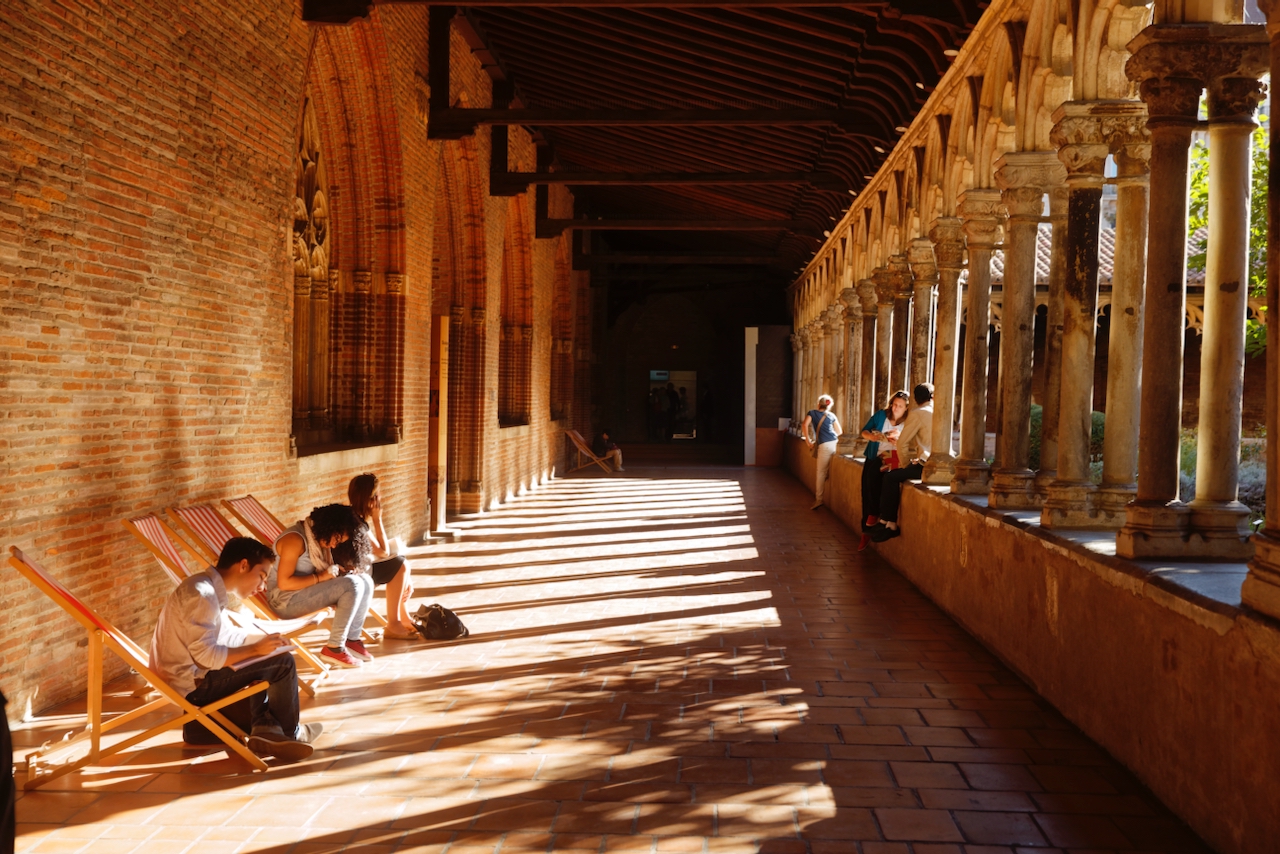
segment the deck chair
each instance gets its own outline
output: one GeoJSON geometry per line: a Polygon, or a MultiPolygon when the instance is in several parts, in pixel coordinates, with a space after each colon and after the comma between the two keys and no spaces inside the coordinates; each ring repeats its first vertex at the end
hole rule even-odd
{"type": "MultiPolygon", "coordinates": [[[[199,561],[215,565],[222,549],[230,539],[241,535],[210,504],[196,504],[185,507],[166,509],[167,514],[181,533],[180,544],[199,561]]],[[[330,667],[314,652],[303,644],[300,638],[292,637],[295,654],[300,662],[317,675],[310,680],[300,680],[300,684],[309,695],[314,695],[315,684],[329,673],[330,667]]],[[[271,621],[284,621],[271,605],[263,592],[248,599],[244,600],[246,605],[262,618],[271,621]]],[[[323,609],[322,613],[332,616],[332,609],[323,609]]]]}
{"type": "MultiPolygon", "coordinates": [[[[297,640],[316,628],[322,621],[323,612],[308,618],[282,620],[263,602],[254,601],[246,603],[260,619],[251,620],[234,611],[227,612],[229,618],[242,628],[267,634],[277,633],[294,643],[296,653],[301,650],[307,654],[298,656],[303,667],[323,675],[328,668],[297,640]]],[[[122,520],[123,526],[142,542],[155,557],[168,576],[178,585],[191,574],[175,543],[182,541],[164,521],[154,514],[122,520]]],[[[318,677],[306,678],[299,677],[299,686],[310,696],[314,696],[318,677]]]]}
{"type": "Polygon", "coordinates": [[[242,524],[261,542],[271,546],[284,532],[287,527],[253,496],[249,494],[241,498],[224,499],[221,504],[230,514],[242,524]]]}
{"type": "Polygon", "coordinates": [[[612,474],[613,470],[606,460],[595,455],[589,446],[578,431],[573,429],[568,429],[564,431],[575,446],[577,453],[577,466],[569,471],[574,472],[586,468],[594,464],[599,466],[608,474],[612,474]],[[585,455],[587,462],[582,462],[585,455]]]}
{"type": "Polygon", "coordinates": [[[149,667],[148,655],[142,648],[74,595],[16,547],[10,547],[9,563],[64,611],[84,627],[88,636],[87,724],[84,730],[76,735],[52,745],[47,744],[27,757],[27,779],[23,787],[29,790],[84,767],[101,764],[104,759],[190,721],[198,721],[223,741],[229,753],[241,756],[256,770],[265,771],[267,764],[245,746],[246,734],[221,713],[221,709],[268,688],[268,682],[259,681],[229,696],[199,708],[179,694],[149,667]],[[108,720],[103,719],[104,649],[109,649],[146,680],[161,697],[108,720]],[[105,735],[170,705],[176,706],[181,714],[106,746],[102,743],[105,735]],[[83,746],[86,741],[89,749],[83,756],[72,760],[69,755],[83,746]],[[59,763],[52,761],[65,756],[66,760],[59,763]]]}
{"type": "MultiPolygon", "coordinates": [[[[253,496],[250,494],[240,498],[222,500],[222,505],[260,541],[271,546],[287,528],[253,496]]],[[[385,627],[387,623],[386,617],[370,609],[369,615],[381,626],[385,627]]]]}
{"type": "Polygon", "coordinates": [[[166,574],[174,581],[175,585],[180,583],[191,574],[175,542],[177,537],[163,520],[154,514],[122,520],[122,525],[134,535],[149,550],[159,563],[166,574]]]}

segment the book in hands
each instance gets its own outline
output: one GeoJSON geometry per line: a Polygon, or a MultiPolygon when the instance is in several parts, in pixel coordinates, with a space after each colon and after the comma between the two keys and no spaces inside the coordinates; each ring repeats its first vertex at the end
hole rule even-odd
{"type": "Polygon", "coordinates": [[[247,666],[258,663],[290,651],[292,645],[287,641],[281,639],[280,644],[272,650],[264,654],[248,658],[228,666],[233,670],[240,670],[247,666]]]}

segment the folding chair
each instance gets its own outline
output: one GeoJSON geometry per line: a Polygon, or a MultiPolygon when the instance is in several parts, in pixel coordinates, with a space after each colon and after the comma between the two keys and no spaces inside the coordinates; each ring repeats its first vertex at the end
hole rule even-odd
{"type": "MultiPolygon", "coordinates": [[[[194,558],[213,566],[227,541],[241,535],[209,504],[198,504],[180,508],[170,508],[166,511],[183,535],[177,540],[194,558]]],[[[286,635],[293,644],[295,654],[299,661],[316,674],[312,679],[299,681],[302,688],[308,695],[314,696],[316,684],[329,673],[330,667],[302,642],[299,636],[310,629],[309,625],[307,629],[286,635]]],[[[262,592],[244,601],[248,607],[265,620],[287,623],[272,607],[262,592]]],[[[331,616],[333,610],[325,608],[316,613],[331,616]]],[[[316,626],[324,621],[312,621],[316,626]]]]}
{"type": "Polygon", "coordinates": [[[122,520],[122,525],[144,544],[157,560],[167,575],[174,581],[175,585],[180,583],[191,574],[174,541],[177,537],[163,520],[153,514],[122,520]]]}
{"type": "Polygon", "coordinates": [[[574,445],[577,451],[577,466],[569,471],[574,472],[587,467],[593,464],[598,465],[608,474],[612,474],[613,470],[607,462],[593,453],[589,446],[578,431],[573,429],[566,429],[566,433],[574,445]],[[583,463],[584,456],[589,460],[583,463]]]}
{"type": "Polygon", "coordinates": [[[244,745],[246,734],[222,714],[221,709],[268,688],[268,682],[259,681],[229,696],[199,708],[179,694],[149,667],[148,655],[137,644],[70,592],[16,547],[10,547],[9,563],[68,614],[86,629],[88,640],[87,720],[85,729],[74,737],[42,748],[27,757],[27,779],[23,787],[29,790],[86,766],[101,764],[104,759],[141,742],[191,721],[198,721],[223,741],[229,752],[241,756],[256,770],[266,770],[267,765],[244,745]],[[162,696],[104,722],[103,716],[103,648],[109,649],[146,680],[162,696]],[[169,705],[177,706],[182,714],[107,746],[102,745],[103,736],[169,705]],[[50,761],[81,746],[88,741],[88,753],[77,759],[56,763],[50,761]]]}
{"type": "MultiPolygon", "coordinates": [[[[285,532],[286,527],[251,494],[240,498],[223,500],[222,505],[261,542],[271,545],[285,532]]],[[[370,609],[369,615],[381,626],[385,627],[387,623],[386,617],[370,609]]]]}
{"type": "Polygon", "coordinates": [[[284,532],[286,527],[250,493],[242,498],[224,499],[221,504],[229,512],[258,539],[265,544],[272,545],[284,532]]]}

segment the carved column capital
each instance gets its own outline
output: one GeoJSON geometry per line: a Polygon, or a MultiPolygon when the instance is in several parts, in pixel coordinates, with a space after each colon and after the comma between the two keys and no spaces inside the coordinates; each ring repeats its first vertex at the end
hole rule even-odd
{"type": "Polygon", "coordinates": [[[1208,87],[1208,113],[1211,122],[1234,121],[1253,125],[1253,117],[1261,103],[1267,98],[1267,87],[1259,80],[1247,77],[1228,77],[1211,80],[1208,87]]]}
{"type": "Polygon", "coordinates": [[[839,304],[833,304],[824,313],[824,317],[826,324],[827,333],[833,336],[839,334],[843,326],[843,317],[844,313],[839,304]]]}
{"type": "Polygon", "coordinates": [[[846,287],[840,293],[838,298],[840,302],[844,307],[844,314],[845,318],[851,320],[857,315],[861,314],[861,302],[857,291],[852,287],[846,287]]]}
{"type": "Polygon", "coordinates": [[[294,280],[294,293],[295,299],[300,298],[307,298],[311,295],[312,281],[309,270],[300,272],[295,271],[294,280]]]}
{"type": "Polygon", "coordinates": [[[865,278],[858,281],[857,292],[861,302],[863,317],[874,317],[878,314],[877,295],[874,280],[865,278]]]}
{"type": "Polygon", "coordinates": [[[969,248],[990,249],[1000,241],[1005,213],[998,189],[984,189],[967,190],[962,196],[958,208],[969,248]]]}
{"type": "Polygon", "coordinates": [[[934,246],[934,254],[938,268],[944,270],[963,270],[965,244],[963,220],[958,217],[942,217],[935,220],[929,232],[929,238],[934,246]]]}
{"type": "Polygon", "coordinates": [[[910,299],[913,292],[913,281],[911,268],[905,254],[898,254],[890,257],[889,262],[889,271],[896,297],[910,299]]]}
{"type": "Polygon", "coordinates": [[[792,349],[794,353],[799,353],[803,346],[803,342],[799,333],[794,333],[789,336],[792,349]]]}
{"type": "Polygon", "coordinates": [[[480,307],[473,307],[471,310],[471,324],[474,329],[476,334],[481,335],[485,334],[486,320],[486,312],[484,308],[480,307]]]}
{"type": "Polygon", "coordinates": [[[1074,185],[1085,184],[1101,186],[1107,155],[1129,146],[1149,146],[1150,137],[1147,127],[1147,108],[1141,101],[1093,101],[1088,102],[1067,102],[1061,105],[1052,117],[1055,124],[1050,134],[1050,140],[1058,149],[1058,155],[1066,168],[1068,181],[1074,185]]]}
{"type": "Polygon", "coordinates": [[[373,271],[366,270],[357,270],[352,273],[352,281],[356,293],[367,294],[372,292],[373,271]]]}
{"type": "Polygon", "coordinates": [[[917,288],[922,285],[936,285],[939,276],[938,266],[935,256],[934,246],[930,238],[915,238],[910,245],[906,257],[911,269],[917,288]]]}
{"type": "Polygon", "coordinates": [[[877,302],[880,305],[892,307],[895,289],[892,275],[888,267],[880,267],[873,270],[871,279],[874,284],[877,302]]]}
{"type": "Polygon", "coordinates": [[[1185,124],[1196,120],[1200,91],[1207,86],[1221,85],[1232,78],[1243,78],[1255,81],[1269,69],[1269,42],[1264,26],[1254,24],[1154,24],[1144,29],[1126,46],[1131,55],[1126,64],[1126,76],[1139,84],[1142,100],[1147,104],[1152,122],[1159,123],[1173,122],[1185,124]]]}
{"type": "Polygon", "coordinates": [[[405,274],[396,272],[389,272],[385,274],[385,284],[387,293],[393,295],[399,295],[404,293],[405,274]]]}
{"type": "Polygon", "coordinates": [[[456,325],[461,326],[465,320],[466,310],[464,306],[458,305],[451,305],[450,310],[450,315],[451,325],[456,325]]]}
{"type": "Polygon", "coordinates": [[[1067,174],[1062,161],[1055,152],[1046,151],[1008,152],[996,164],[995,178],[997,187],[1002,191],[1002,197],[1009,219],[1038,219],[1043,211],[1043,196],[1052,187],[1058,186],[1066,182],[1067,174]]]}

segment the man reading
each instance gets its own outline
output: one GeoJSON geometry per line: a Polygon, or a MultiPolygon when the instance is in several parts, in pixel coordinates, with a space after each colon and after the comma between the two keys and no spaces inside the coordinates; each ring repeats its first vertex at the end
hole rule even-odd
{"type": "MultiPolygon", "coordinates": [[[[203,706],[230,695],[255,682],[266,681],[269,689],[244,699],[248,713],[237,703],[223,710],[228,718],[251,733],[246,746],[257,754],[295,762],[313,754],[312,743],[322,730],[321,724],[300,724],[298,684],[295,662],[279,635],[270,634],[250,642],[249,632],[232,624],[224,614],[229,593],[246,599],[259,590],[277,556],[271,548],[252,539],[239,537],[229,540],[215,565],[184,580],[167,599],[157,622],[150,649],[150,667],[193,704],[203,706]]],[[[190,743],[220,743],[197,721],[184,726],[184,739],[190,743]]]]}

